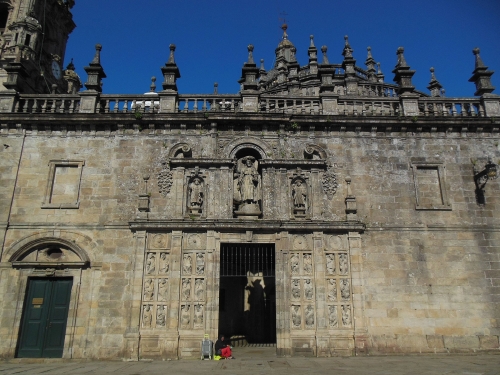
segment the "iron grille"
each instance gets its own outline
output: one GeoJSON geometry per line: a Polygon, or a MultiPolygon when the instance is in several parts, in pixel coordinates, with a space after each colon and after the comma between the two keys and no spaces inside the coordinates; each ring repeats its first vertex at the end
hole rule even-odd
{"type": "Polygon", "coordinates": [[[275,248],[274,244],[221,244],[221,264],[220,277],[229,277],[248,276],[248,272],[255,274],[261,272],[264,277],[275,277],[275,248]]]}

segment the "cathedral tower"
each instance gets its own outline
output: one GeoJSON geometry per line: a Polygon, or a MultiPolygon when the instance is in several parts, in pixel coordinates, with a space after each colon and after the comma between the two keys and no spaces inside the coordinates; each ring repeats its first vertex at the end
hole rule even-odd
{"type": "Polygon", "coordinates": [[[67,91],[67,82],[63,79],[62,68],[68,36],[76,26],[72,19],[71,8],[75,5],[75,0],[0,0],[0,91],[7,90],[13,90],[24,93],[48,93],[52,92],[63,93],[67,91]]]}

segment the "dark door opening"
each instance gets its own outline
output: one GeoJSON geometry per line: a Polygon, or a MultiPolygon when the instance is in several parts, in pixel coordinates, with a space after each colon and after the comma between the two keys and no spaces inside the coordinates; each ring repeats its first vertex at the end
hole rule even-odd
{"type": "Polygon", "coordinates": [[[234,345],[246,343],[276,343],[276,308],[275,285],[275,244],[221,244],[220,284],[219,305],[219,333],[231,338],[234,345]]]}
{"type": "Polygon", "coordinates": [[[23,310],[17,357],[23,358],[61,358],[63,353],[64,343],[73,278],[31,278],[28,283],[26,297],[23,310]]]}

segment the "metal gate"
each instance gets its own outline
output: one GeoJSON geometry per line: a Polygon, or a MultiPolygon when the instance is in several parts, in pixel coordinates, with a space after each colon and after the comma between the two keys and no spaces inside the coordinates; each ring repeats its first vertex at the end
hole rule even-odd
{"type": "Polygon", "coordinates": [[[262,276],[267,277],[275,277],[275,244],[231,244],[221,244],[221,250],[220,255],[221,263],[220,277],[229,277],[248,276],[248,272],[255,274],[262,272],[262,276]]]}

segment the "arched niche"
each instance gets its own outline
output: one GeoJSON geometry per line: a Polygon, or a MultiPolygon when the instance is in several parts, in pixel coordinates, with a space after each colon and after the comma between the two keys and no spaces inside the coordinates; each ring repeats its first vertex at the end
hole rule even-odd
{"type": "Polygon", "coordinates": [[[321,147],[317,145],[313,144],[307,144],[304,150],[304,157],[305,159],[316,160],[324,160],[327,158],[327,154],[325,150],[321,147]]]}
{"type": "MultiPolygon", "coordinates": [[[[86,268],[91,266],[91,260],[88,254],[79,244],[88,243],[88,239],[84,236],[71,238],[63,238],[64,236],[58,237],[38,234],[38,235],[28,237],[16,243],[10,250],[8,260],[14,268],[26,268],[24,267],[36,268],[40,267],[45,268],[86,268]]],[[[71,237],[70,233],[65,235],[71,237]]]]}
{"type": "Polygon", "coordinates": [[[227,144],[224,150],[224,155],[228,155],[229,158],[234,159],[238,159],[245,156],[252,156],[258,160],[267,159],[272,153],[272,148],[265,142],[259,139],[252,137],[244,137],[232,141],[227,144]]]}
{"type": "Polygon", "coordinates": [[[177,143],[179,144],[174,145],[169,152],[169,158],[188,158],[192,157],[192,150],[190,145],[186,143],[177,143]]]}

